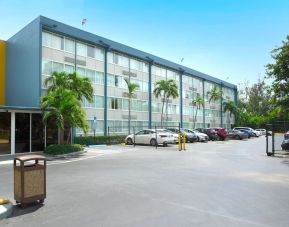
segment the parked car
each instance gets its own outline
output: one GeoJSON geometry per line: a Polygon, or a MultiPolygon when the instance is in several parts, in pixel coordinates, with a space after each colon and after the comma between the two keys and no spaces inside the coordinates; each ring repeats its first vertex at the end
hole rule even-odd
{"type": "Polygon", "coordinates": [[[215,127],[217,128],[211,128],[214,129],[216,131],[218,136],[220,140],[225,140],[228,134],[226,130],[223,128],[215,127]]]}
{"type": "MultiPolygon", "coordinates": [[[[167,129],[157,129],[157,133],[163,132],[172,134],[172,135],[174,138],[175,143],[178,143],[178,133],[173,132],[167,129]]],[[[181,139],[182,141],[182,137],[181,135],[181,139]]]]}
{"type": "MultiPolygon", "coordinates": [[[[188,133],[182,129],[180,129],[180,132],[183,138],[184,135],[186,135],[186,141],[188,142],[192,142],[192,143],[197,141],[197,135],[194,133],[188,133]]],[[[174,133],[178,133],[177,134],[179,133],[179,129],[177,128],[167,128],[167,130],[169,130],[174,133]]]]}
{"type": "Polygon", "coordinates": [[[218,139],[218,137],[217,133],[214,129],[208,128],[197,128],[196,130],[200,132],[204,133],[208,136],[209,140],[212,140],[213,141],[218,139]]]}
{"type": "Polygon", "coordinates": [[[238,130],[244,133],[249,137],[247,138],[255,137],[255,135],[252,131],[244,129],[240,129],[238,130]]]}
{"type": "Polygon", "coordinates": [[[237,127],[233,128],[233,130],[237,130],[244,129],[253,133],[250,133],[255,137],[259,137],[261,135],[260,132],[256,131],[249,127],[237,127]]]}
{"type": "Polygon", "coordinates": [[[289,148],[289,139],[284,139],[281,145],[282,149],[283,150],[287,150],[288,152],[289,148]]]}
{"type": "Polygon", "coordinates": [[[266,135],[266,129],[255,129],[255,131],[257,131],[261,133],[262,135],[266,135]]]}
{"type": "Polygon", "coordinates": [[[285,139],[289,139],[289,131],[287,131],[284,135],[284,139],[287,140],[285,139]]]}
{"type": "Polygon", "coordinates": [[[187,133],[194,133],[197,137],[197,141],[200,142],[205,142],[209,140],[208,135],[204,133],[198,131],[198,130],[185,129],[183,130],[187,133]]]}
{"type": "Polygon", "coordinates": [[[249,138],[248,137],[248,134],[244,132],[237,130],[229,130],[228,132],[228,136],[227,137],[232,139],[236,139],[240,140],[249,138]]]}
{"type": "Polygon", "coordinates": [[[137,133],[128,135],[125,139],[125,143],[128,144],[138,144],[145,144],[153,146],[155,146],[159,144],[166,146],[167,144],[171,144],[175,143],[175,140],[172,134],[167,132],[157,132],[157,136],[155,129],[145,129],[147,130],[142,130],[138,132],[137,133]]]}

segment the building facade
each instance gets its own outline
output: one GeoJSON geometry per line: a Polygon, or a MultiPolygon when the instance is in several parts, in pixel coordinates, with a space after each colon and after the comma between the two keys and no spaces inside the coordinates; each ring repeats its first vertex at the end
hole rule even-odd
{"type": "MultiPolygon", "coordinates": [[[[93,120],[96,119],[96,133],[107,135],[109,129],[116,133],[125,133],[128,129],[128,110],[129,102],[126,84],[123,78],[130,78],[130,81],[138,84],[139,88],[131,102],[131,126],[138,128],[149,128],[159,125],[161,117],[162,99],[154,97],[153,91],[156,81],[171,79],[175,80],[179,88],[179,97],[175,99],[170,99],[166,113],[166,124],[171,126],[180,123],[182,127],[190,128],[207,127],[219,127],[230,128],[235,120],[222,110],[222,102],[231,100],[236,102],[237,96],[237,87],[227,82],[147,53],[44,17],[41,15],[8,40],[0,42],[0,154],[20,153],[42,150],[47,145],[57,142],[59,138],[58,130],[53,122],[45,126],[41,123],[40,104],[40,97],[46,94],[45,79],[51,75],[53,71],[59,72],[64,71],[68,73],[75,71],[81,76],[89,78],[93,84],[94,92],[94,100],[91,104],[86,100],[81,100],[86,113],[87,120],[90,126],[90,135],[93,131],[93,120]],[[223,99],[211,103],[207,94],[216,85],[223,93],[223,99]],[[196,107],[192,105],[192,100],[199,96],[203,97],[205,101],[204,108],[198,109],[196,123],[193,116],[196,112],[196,107]]],[[[73,135],[78,136],[84,134],[80,129],[73,129],[73,135]]]]}

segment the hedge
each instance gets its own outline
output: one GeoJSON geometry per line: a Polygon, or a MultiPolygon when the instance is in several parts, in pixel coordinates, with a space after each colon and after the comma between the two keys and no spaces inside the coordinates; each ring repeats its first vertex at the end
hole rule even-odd
{"type": "Polygon", "coordinates": [[[61,144],[58,144],[54,145],[49,145],[49,146],[45,148],[44,153],[46,154],[55,155],[66,154],[74,152],[82,151],[84,148],[84,146],[79,144],[64,144],[66,145],[61,144]]]}
{"type": "Polygon", "coordinates": [[[83,145],[94,145],[105,144],[109,145],[114,144],[118,144],[124,142],[126,136],[124,135],[115,135],[113,136],[95,136],[97,137],[91,136],[87,136],[75,137],[74,140],[75,143],[83,145]]]}

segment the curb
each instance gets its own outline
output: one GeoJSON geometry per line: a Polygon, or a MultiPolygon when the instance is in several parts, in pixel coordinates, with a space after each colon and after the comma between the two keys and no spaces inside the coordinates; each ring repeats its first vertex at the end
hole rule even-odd
{"type": "Polygon", "coordinates": [[[47,155],[45,156],[47,160],[48,161],[52,161],[60,158],[64,158],[76,155],[78,155],[83,154],[88,152],[86,150],[82,150],[84,151],[73,152],[65,154],[55,155],[51,156],[53,155],[47,155]]]}
{"type": "Polygon", "coordinates": [[[0,220],[7,218],[12,214],[13,209],[13,205],[11,202],[3,205],[0,205],[0,220]]]}

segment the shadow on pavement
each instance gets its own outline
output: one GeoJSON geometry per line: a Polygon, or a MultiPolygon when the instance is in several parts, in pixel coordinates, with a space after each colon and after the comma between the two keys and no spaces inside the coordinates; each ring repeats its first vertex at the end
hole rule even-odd
{"type": "Polygon", "coordinates": [[[13,211],[11,216],[7,218],[12,218],[28,214],[32,213],[36,211],[42,207],[44,206],[44,204],[40,204],[36,202],[36,203],[29,204],[27,207],[28,208],[22,208],[18,205],[13,205],[13,211]]]}

